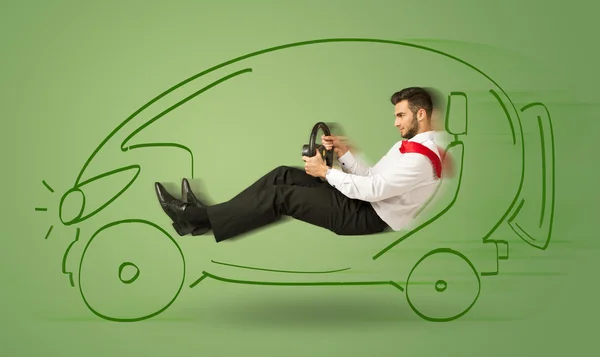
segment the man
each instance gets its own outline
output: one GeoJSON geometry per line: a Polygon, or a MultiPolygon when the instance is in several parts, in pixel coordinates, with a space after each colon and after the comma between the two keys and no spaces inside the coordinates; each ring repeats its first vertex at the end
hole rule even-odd
{"type": "Polygon", "coordinates": [[[328,168],[320,154],[310,157],[303,157],[304,169],[281,166],[268,173],[229,201],[210,206],[205,205],[193,195],[186,179],[182,180],[183,201],[173,198],[160,183],[156,183],[156,192],[162,208],[173,221],[173,226],[179,235],[201,235],[212,229],[217,242],[236,236],[277,221],[284,215],[327,229],[340,235],[362,235],[378,233],[390,228],[396,231],[406,227],[420,207],[428,200],[435,191],[441,175],[440,153],[435,143],[431,120],[433,105],[431,95],[423,88],[411,87],[394,93],[391,98],[395,115],[395,126],[405,140],[397,142],[375,166],[370,167],[355,157],[341,138],[334,136],[322,136],[322,144],[329,150],[333,149],[342,170],[328,168]]]}

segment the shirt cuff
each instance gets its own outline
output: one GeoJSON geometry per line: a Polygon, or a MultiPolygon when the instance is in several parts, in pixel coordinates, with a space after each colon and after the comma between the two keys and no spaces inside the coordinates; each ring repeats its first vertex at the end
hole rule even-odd
{"type": "Polygon", "coordinates": [[[338,162],[344,167],[346,168],[351,167],[355,164],[356,160],[350,150],[348,150],[348,151],[338,158],[338,162]]]}

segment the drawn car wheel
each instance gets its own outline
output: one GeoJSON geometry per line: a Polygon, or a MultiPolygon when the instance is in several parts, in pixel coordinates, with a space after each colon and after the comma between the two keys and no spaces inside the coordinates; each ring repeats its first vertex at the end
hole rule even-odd
{"type": "Polygon", "coordinates": [[[164,229],[153,223],[141,220],[126,220],[111,223],[99,229],[90,239],[83,252],[79,269],[79,287],[85,304],[97,316],[112,321],[127,322],[143,320],[157,315],[169,307],[181,291],[185,276],[185,262],[181,249],[175,241],[164,229]]]}
{"type": "Polygon", "coordinates": [[[424,255],[415,265],[409,274],[406,289],[407,300],[413,311],[421,317],[429,321],[449,321],[459,318],[470,310],[477,300],[479,296],[481,284],[479,276],[473,264],[461,253],[447,248],[440,248],[432,251],[424,255]]]}

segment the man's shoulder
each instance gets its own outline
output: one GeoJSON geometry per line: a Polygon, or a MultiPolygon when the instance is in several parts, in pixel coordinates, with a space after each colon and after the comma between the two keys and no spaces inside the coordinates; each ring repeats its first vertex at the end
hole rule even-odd
{"type": "Polygon", "coordinates": [[[401,142],[397,149],[400,153],[404,152],[403,155],[410,154],[420,154],[421,156],[428,151],[431,151],[439,157],[440,155],[439,148],[437,144],[433,140],[429,140],[415,141],[407,141],[405,148],[401,142]]]}
{"type": "Polygon", "coordinates": [[[431,140],[425,140],[421,142],[412,141],[403,149],[399,151],[399,158],[398,163],[402,170],[409,170],[413,172],[420,172],[424,174],[430,174],[433,165],[434,170],[439,165],[440,153],[436,144],[436,143],[431,140]]]}
{"type": "Polygon", "coordinates": [[[392,145],[391,150],[394,150],[400,147],[401,146],[403,141],[401,140],[396,142],[392,145]]]}

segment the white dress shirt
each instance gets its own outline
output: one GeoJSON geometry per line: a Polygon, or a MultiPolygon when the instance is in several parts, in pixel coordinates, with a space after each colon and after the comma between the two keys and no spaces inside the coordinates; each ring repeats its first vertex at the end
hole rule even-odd
{"type": "MultiPolygon", "coordinates": [[[[332,169],[327,173],[326,178],[329,183],[347,197],[370,202],[379,217],[395,231],[401,230],[407,226],[417,212],[434,193],[440,181],[436,176],[434,168],[430,160],[424,155],[417,153],[408,153],[402,154],[399,149],[402,141],[398,141],[375,166],[370,167],[348,151],[338,159],[342,170],[332,169]]],[[[416,135],[409,140],[421,143],[440,156],[437,146],[434,141],[434,131],[428,131],[416,135]]]]}

